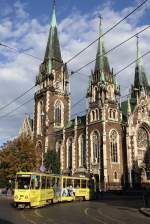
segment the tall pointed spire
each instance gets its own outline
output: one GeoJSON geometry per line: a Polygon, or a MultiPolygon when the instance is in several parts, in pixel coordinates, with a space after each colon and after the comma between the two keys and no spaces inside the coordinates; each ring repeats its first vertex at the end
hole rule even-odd
{"type": "Polygon", "coordinates": [[[108,79],[107,75],[109,74],[110,76],[110,70],[108,60],[106,55],[106,51],[105,51],[103,35],[102,26],[102,16],[99,16],[100,20],[99,27],[99,37],[100,37],[98,41],[98,46],[96,58],[95,71],[96,73],[98,70],[99,74],[99,80],[104,82],[108,80],[108,79]]]}
{"type": "Polygon", "coordinates": [[[57,26],[56,15],[56,4],[55,0],[53,2],[53,9],[51,23],[51,27],[56,27],[57,26]]]}
{"type": "Polygon", "coordinates": [[[142,88],[146,88],[146,90],[148,86],[149,87],[147,78],[145,72],[143,63],[142,59],[140,55],[139,46],[139,38],[137,35],[137,44],[136,42],[137,47],[136,64],[135,73],[134,84],[134,88],[141,90],[142,88]]]}
{"type": "Polygon", "coordinates": [[[56,68],[60,67],[60,63],[62,62],[61,54],[59,41],[57,28],[56,13],[56,5],[55,0],[53,2],[52,16],[51,19],[51,25],[48,40],[46,49],[45,56],[44,60],[48,62],[48,72],[51,73],[51,70],[56,68]]]}

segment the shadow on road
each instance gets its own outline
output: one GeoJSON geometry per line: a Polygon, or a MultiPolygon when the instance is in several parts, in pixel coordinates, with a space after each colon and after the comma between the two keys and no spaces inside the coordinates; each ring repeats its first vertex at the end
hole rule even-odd
{"type": "Polygon", "coordinates": [[[14,224],[11,222],[6,220],[0,219],[0,224],[14,224]]]}
{"type": "MultiPolygon", "coordinates": [[[[144,206],[144,203],[143,198],[141,193],[137,194],[130,194],[132,195],[127,194],[121,195],[123,194],[109,193],[104,193],[102,197],[100,195],[99,200],[95,201],[98,203],[99,202],[103,203],[113,206],[121,207],[120,206],[124,207],[124,211],[125,210],[130,208],[134,208],[139,209],[139,208],[144,206]]],[[[123,208],[119,208],[122,209],[123,209],[123,208]]]]}

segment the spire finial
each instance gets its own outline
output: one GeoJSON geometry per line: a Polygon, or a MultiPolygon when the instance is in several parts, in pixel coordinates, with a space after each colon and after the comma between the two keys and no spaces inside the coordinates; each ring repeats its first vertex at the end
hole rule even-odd
{"type": "Polygon", "coordinates": [[[102,33],[102,22],[103,18],[100,14],[98,17],[100,21],[99,26],[99,32],[101,36],[102,33]]]}
{"type": "Polygon", "coordinates": [[[56,9],[56,2],[57,1],[53,0],[52,13],[51,25],[52,27],[56,27],[57,26],[56,17],[56,11],[55,13],[56,9]]]}
{"type": "Polygon", "coordinates": [[[103,16],[102,18],[101,14],[98,16],[100,20],[100,26],[102,23],[103,16]]]}
{"type": "Polygon", "coordinates": [[[55,9],[56,5],[56,0],[53,0],[53,11],[55,9]]]}
{"type": "Polygon", "coordinates": [[[136,35],[137,41],[136,46],[137,44],[137,62],[138,64],[139,52],[139,37],[140,36],[136,35]]]}

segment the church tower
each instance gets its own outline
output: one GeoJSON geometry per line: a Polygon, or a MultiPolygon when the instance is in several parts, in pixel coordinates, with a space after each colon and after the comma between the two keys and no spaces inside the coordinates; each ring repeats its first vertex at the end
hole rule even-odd
{"type": "Polygon", "coordinates": [[[36,82],[37,90],[35,94],[35,103],[34,126],[34,138],[44,153],[48,150],[55,150],[55,132],[62,129],[67,122],[69,121],[70,117],[70,103],[69,82],[69,78],[66,64],[64,64],[62,59],[58,34],[58,28],[56,18],[56,11],[55,2],[54,0],[53,5],[51,23],[45,54],[44,59],[39,68],[39,73],[36,78],[36,82]]]}
{"type": "Polygon", "coordinates": [[[127,116],[127,131],[126,135],[127,147],[127,159],[128,175],[128,179],[130,187],[137,188],[141,186],[150,182],[150,174],[148,164],[150,164],[150,144],[149,146],[150,138],[150,87],[148,83],[142,59],[140,55],[139,46],[139,37],[137,37],[137,50],[136,63],[135,70],[134,83],[131,87],[131,92],[128,98],[127,113],[126,118],[127,116]]]}
{"type": "Polygon", "coordinates": [[[89,172],[93,174],[96,178],[100,188],[107,188],[111,189],[114,185],[120,187],[121,185],[121,180],[123,171],[122,162],[122,115],[119,104],[120,88],[116,80],[116,76],[110,68],[104,44],[102,28],[102,19],[100,16],[99,32],[99,36],[97,52],[94,72],[92,72],[87,93],[87,97],[89,104],[89,106],[86,120],[87,124],[87,137],[88,141],[87,145],[88,149],[87,158],[88,163],[87,165],[89,172]]]}

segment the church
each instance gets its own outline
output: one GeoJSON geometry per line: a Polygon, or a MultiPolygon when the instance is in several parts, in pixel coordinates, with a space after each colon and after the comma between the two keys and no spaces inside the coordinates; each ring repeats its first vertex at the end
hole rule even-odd
{"type": "Polygon", "coordinates": [[[68,175],[90,175],[95,177],[100,188],[106,190],[117,189],[121,189],[126,186],[133,187],[137,187],[141,185],[150,183],[149,177],[150,167],[150,150],[149,146],[150,130],[150,89],[139,50],[139,44],[137,38],[137,58],[135,68],[134,82],[127,100],[120,103],[120,87],[116,80],[116,76],[110,66],[105,47],[101,19],[98,26],[99,32],[99,36],[103,36],[98,40],[95,65],[91,73],[86,95],[88,103],[88,108],[84,116],[77,116],[71,120],[71,95],[69,85],[69,75],[67,65],[63,61],[60,47],[57,22],[56,20],[55,3],[52,12],[51,22],[47,45],[44,58],[39,68],[39,72],[36,78],[36,82],[37,90],[35,94],[34,121],[34,125],[33,129],[34,139],[44,154],[49,150],[55,150],[59,153],[60,161],[60,173],[68,175]]]}

